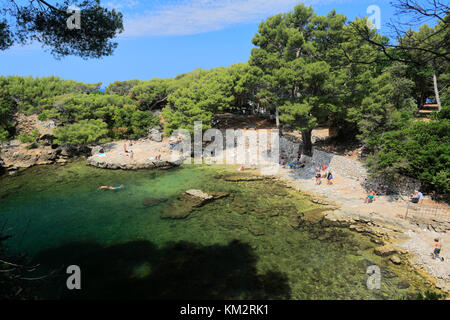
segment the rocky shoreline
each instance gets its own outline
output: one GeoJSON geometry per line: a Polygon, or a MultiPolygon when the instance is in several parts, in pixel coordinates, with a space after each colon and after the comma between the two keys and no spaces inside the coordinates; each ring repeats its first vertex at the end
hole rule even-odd
{"type": "Polygon", "coordinates": [[[431,259],[430,255],[432,251],[431,245],[434,238],[440,238],[444,245],[450,242],[448,230],[442,232],[426,229],[414,223],[414,219],[407,219],[401,218],[392,212],[399,208],[392,204],[383,206],[390,202],[386,199],[377,200],[377,206],[363,205],[363,198],[359,199],[361,204],[356,205],[338,193],[328,194],[318,193],[313,183],[306,183],[292,177],[289,170],[281,170],[276,177],[278,181],[284,182],[287,188],[292,188],[305,194],[309,194],[313,202],[322,204],[329,208],[324,210],[323,218],[332,223],[337,223],[356,232],[363,234],[371,238],[371,241],[379,245],[373,252],[379,256],[387,257],[392,264],[397,265],[403,264],[414,269],[425,277],[429,285],[448,294],[450,293],[450,267],[448,257],[444,262],[431,259]]]}
{"type": "Polygon", "coordinates": [[[150,139],[141,139],[133,143],[126,141],[117,141],[97,146],[92,148],[91,155],[87,160],[88,164],[92,166],[104,169],[120,170],[159,169],[167,169],[178,166],[183,162],[184,158],[179,154],[172,151],[168,139],[158,141],[154,141],[150,139]]]}

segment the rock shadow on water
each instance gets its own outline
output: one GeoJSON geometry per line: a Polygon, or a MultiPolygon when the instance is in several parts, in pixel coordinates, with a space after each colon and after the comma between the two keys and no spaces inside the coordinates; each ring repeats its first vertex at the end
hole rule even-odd
{"type": "Polygon", "coordinates": [[[43,251],[36,256],[34,260],[47,268],[61,271],[49,281],[46,298],[57,299],[191,299],[199,300],[222,299],[290,299],[291,293],[287,275],[275,270],[270,270],[262,274],[258,274],[256,266],[258,258],[250,245],[237,240],[232,241],[226,245],[216,245],[204,246],[188,242],[171,242],[160,248],[151,242],[144,240],[140,240],[105,247],[95,242],[84,242],[74,243],[43,251]],[[78,265],[81,270],[81,290],[66,290],[67,275],[64,270],[70,265],[78,265]]]}

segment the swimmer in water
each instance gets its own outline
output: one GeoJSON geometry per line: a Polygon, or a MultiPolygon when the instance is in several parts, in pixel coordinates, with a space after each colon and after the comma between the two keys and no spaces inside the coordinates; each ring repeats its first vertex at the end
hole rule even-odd
{"type": "Polygon", "coordinates": [[[104,190],[108,190],[106,189],[113,190],[118,190],[124,187],[122,186],[124,185],[121,185],[117,187],[107,186],[101,186],[97,189],[104,190]]]}

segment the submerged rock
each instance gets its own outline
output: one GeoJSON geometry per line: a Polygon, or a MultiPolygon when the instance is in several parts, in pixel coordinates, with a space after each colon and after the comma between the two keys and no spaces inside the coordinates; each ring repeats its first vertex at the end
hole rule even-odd
{"type": "Polygon", "coordinates": [[[259,236],[264,235],[264,233],[260,227],[256,226],[249,226],[248,225],[247,230],[255,236],[259,236]]]}
{"type": "Polygon", "coordinates": [[[263,181],[269,179],[273,179],[273,177],[267,177],[252,175],[244,176],[246,175],[234,175],[230,176],[225,176],[223,179],[226,181],[236,182],[247,181],[263,181]]]}
{"type": "Polygon", "coordinates": [[[163,198],[150,198],[152,197],[145,199],[142,203],[144,207],[150,207],[155,206],[159,204],[168,200],[169,199],[163,198]]]}
{"type": "Polygon", "coordinates": [[[223,192],[215,192],[207,193],[200,190],[191,189],[178,196],[175,200],[171,201],[169,205],[163,209],[163,214],[162,212],[161,218],[166,219],[183,219],[188,217],[194,209],[202,206],[209,202],[229,196],[230,194],[223,192]]]}
{"type": "Polygon", "coordinates": [[[400,281],[397,285],[398,289],[406,289],[410,287],[410,283],[404,280],[400,281]]]}
{"type": "Polygon", "coordinates": [[[390,261],[394,264],[399,265],[402,263],[401,259],[396,255],[390,257],[390,261]]]}

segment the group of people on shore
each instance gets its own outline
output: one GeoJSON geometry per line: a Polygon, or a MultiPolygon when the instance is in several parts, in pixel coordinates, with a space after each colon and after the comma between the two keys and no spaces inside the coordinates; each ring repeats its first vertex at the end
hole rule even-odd
{"type": "Polygon", "coordinates": [[[297,169],[304,168],[306,165],[306,160],[301,161],[301,155],[298,155],[295,161],[288,162],[288,160],[283,156],[280,157],[279,165],[280,165],[284,168],[286,168],[286,164],[290,169],[297,169]]]}
{"type": "MultiPolygon", "coordinates": [[[[129,159],[134,159],[134,151],[132,150],[127,150],[127,146],[125,142],[123,146],[124,148],[124,154],[125,156],[129,156],[131,158],[129,159]]],[[[129,147],[133,146],[134,145],[134,141],[133,140],[129,140],[129,147]]]]}
{"type": "Polygon", "coordinates": [[[333,184],[333,175],[331,171],[329,169],[327,173],[326,170],[328,169],[328,165],[326,164],[320,164],[320,163],[316,166],[315,170],[316,172],[315,176],[316,184],[319,185],[322,183],[322,178],[326,178],[327,180],[327,184],[329,185],[333,184]]]}

